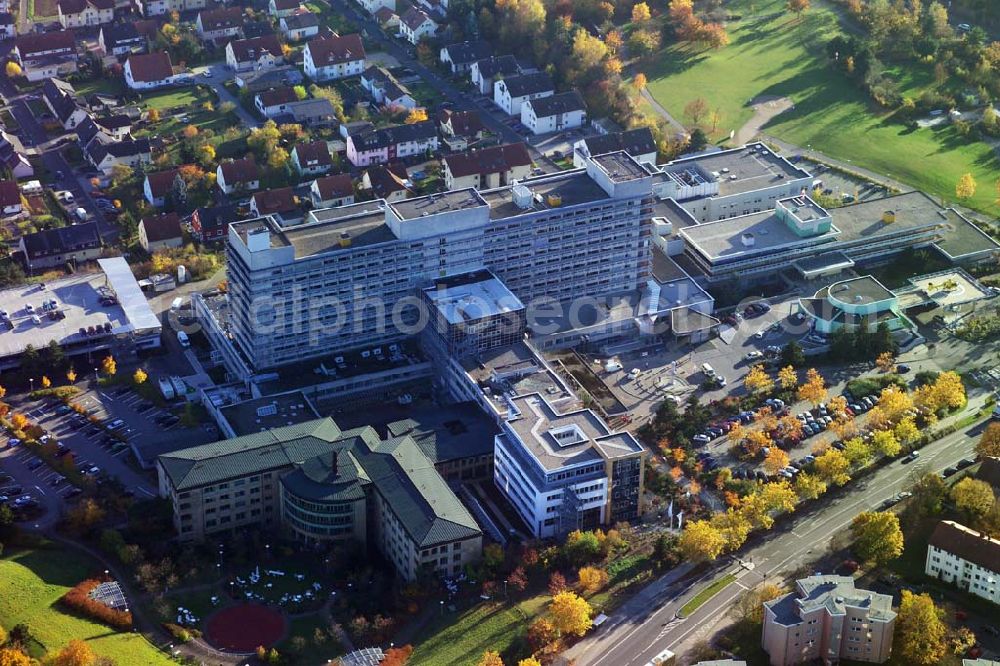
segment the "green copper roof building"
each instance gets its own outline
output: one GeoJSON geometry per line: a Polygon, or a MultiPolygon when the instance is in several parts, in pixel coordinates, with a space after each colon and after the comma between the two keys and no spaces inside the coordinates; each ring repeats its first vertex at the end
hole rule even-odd
{"type": "Polygon", "coordinates": [[[289,530],[296,538],[309,542],[352,539],[376,546],[406,580],[412,580],[422,568],[447,576],[458,574],[464,565],[477,560],[481,551],[481,532],[476,521],[452,491],[419,445],[408,435],[380,439],[374,428],[364,427],[344,431],[331,419],[325,418],[160,455],[157,462],[161,495],[170,498],[175,508],[175,523],[181,540],[200,540],[211,534],[253,526],[289,530]]]}

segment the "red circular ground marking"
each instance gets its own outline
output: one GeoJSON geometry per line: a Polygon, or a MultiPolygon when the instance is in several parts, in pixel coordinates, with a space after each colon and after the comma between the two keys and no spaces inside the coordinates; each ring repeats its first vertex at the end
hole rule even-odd
{"type": "Polygon", "coordinates": [[[205,637],[213,646],[221,649],[242,652],[252,652],[259,646],[270,647],[284,636],[286,623],[284,617],[279,612],[258,604],[240,604],[220,611],[210,618],[207,623],[205,637]]]}

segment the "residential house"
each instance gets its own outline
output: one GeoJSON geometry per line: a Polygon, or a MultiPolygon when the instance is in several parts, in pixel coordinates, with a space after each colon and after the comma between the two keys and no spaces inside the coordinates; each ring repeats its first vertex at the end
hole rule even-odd
{"type": "Polygon", "coordinates": [[[532,161],[524,142],[495,146],[444,156],[443,161],[444,178],[446,189],[450,191],[472,187],[481,190],[503,187],[531,175],[532,161]]]}
{"type": "Polygon", "coordinates": [[[137,8],[142,15],[148,17],[164,15],[173,12],[187,12],[204,9],[207,5],[207,0],[133,0],[137,8]]]}
{"type": "Polygon", "coordinates": [[[138,228],[138,233],[140,245],[148,254],[167,248],[180,248],[183,244],[183,235],[178,214],[174,212],[164,214],[144,217],[140,222],[138,228]]]}
{"type": "Polygon", "coordinates": [[[394,29],[399,29],[400,21],[398,14],[392,9],[388,7],[381,7],[373,14],[376,21],[383,30],[390,31],[394,29]]]}
{"type": "Polygon", "coordinates": [[[114,19],[115,7],[115,0],[58,0],[57,5],[58,21],[64,29],[87,27],[111,23],[114,19]]]}
{"type": "Polygon", "coordinates": [[[493,96],[495,81],[501,78],[517,75],[521,73],[517,59],[512,55],[486,57],[473,63],[469,69],[471,81],[481,95],[493,96]]]}
{"type": "Polygon", "coordinates": [[[242,218],[236,206],[228,204],[197,208],[191,216],[191,224],[192,236],[202,243],[226,240],[228,225],[242,218]]]}
{"type": "Polygon", "coordinates": [[[347,138],[347,157],[354,166],[360,167],[389,162],[411,156],[424,154],[438,149],[439,143],[437,125],[434,121],[428,120],[415,123],[387,127],[351,135],[347,138]]]}
{"type": "Polygon", "coordinates": [[[137,30],[136,23],[126,22],[117,24],[102,26],[99,32],[98,41],[101,51],[107,55],[118,56],[134,53],[144,53],[148,47],[147,38],[137,30]]]}
{"type": "Polygon", "coordinates": [[[1000,491],[1000,457],[984,456],[980,456],[981,464],[975,476],[979,480],[983,481],[991,485],[996,491],[1000,491]]]}
{"type": "Polygon", "coordinates": [[[412,109],[417,108],[417,103],[408,88],[399,83],[389,71],[380,66],[371,66],[365,70],[361,79],[362,87],[369,92],[376,103],[383,106],[397,106],[412,109]]]}
{"type": "Polygon", "coordinates": [[[544,72],[524,74],[497,80],[494,85],[494,102],[509,115],[520,117],[522,105],[526,101],[554,95],[554,84],[550,76],[544,72]]]}
{"type": "Polygon", "coordinates": [[[18,242],[18,250],[28,271],[50,269],[71,262],[75,263],[100,258],[102,251],[102,245],[96,222],[85,223],[43,230],[38,232],[22,235],[18,242]]]}
{"type": "Polygon", "coordinates": [[[303,65],[306,76],[315,81],[323,81],[359,75],[363,72],[366,54],[359,34],[350,34],[342,36],[319,37],[308,42],[303,52],[303,65]]]}
{"type": "Polygon", "coordinates": [[[333,164],[331,155],[325,141],[320,140],[296,145],[291,152],[290,159],[292,166],[300,176],[315,176],[329,172],[332,168],[333,164]]]}
{"type": "Polygon", "coordinates": [[[144,180],[143,189],[144,197],[149,204],[154,207],[163,207],[166,203],[173,190],[174,184],[179,172],[178,168],[151,173],[147,173],[144,180]]]}
{"type": "Polygon", "coordinates": [[[438,114],[437,118],[443,139],[447,146],[454,151],[465,151],[469,145],[481,139],[484,132],[484,127],[478,111],[455,111],[448,109],[443,109],[438,114]]]}
{"type": "Polygon", "coordinates": [[[93,122],[103,132],[109,136],[115,141],[123,141],[131,137],[131,132],[133,121],[129,115],[122,113],[118,114],[93,116],[83,122],[93,122]]]}
{"type": "Polygon", "coordinates": [[[995,604],[1000,604],[1000,541],[989,536],[953,521],[940,521],[932,532],[928,544],[925,567],[926,576],[935,578],[995,604]]]}
{"type": "Polygon", "coordinates": [[[53,115],[62,125],[64,129],[69,130],[73,129],[89,116],[83,106],[83,101],[78,97],[72,84],[57,78],[49,78],[44,81],[42,87],[42,99],[53,115]]]}
{"type": "Polygon", "coordinates": [[[99,141],[91,141],[85,152],[86,158],[93,166],[107,175],[111,175],[115,166],[127,166],[133,169],[141,168],[152,163],[151,148],[149,139],[137,139],[118,142],[106,143],[99,141]]]}
{"type": "Polygon", "coordinates": [[[17,36],[11,54],[20,65],[27,80],[35,82],[76,72],[78,68],[78,57],[74,35],[71,31],[61,30],[45,33],[30,33],[17,36]]]}
{"type": "Polygon", "coordinates": [[[358,0],[359,3],[366,12],[373,15],[383,9],[387,9],[393,12],[396,12],[396,0],[358,0]]]}
{"type": "Polygon", "coordinates": [[[298,99],[294,91],[291,87],[283,87],[260,92],[255,95],[254,100],[254,105],[258,112],[266,118],[273,118],[287,113],[287,106],[298,99]]]}
{"type": "Polygon", "coordinates": [[[317,98],[291,102],[286,107],[286,111],[282,116],[287,116],[290,122],[314,127],[325,126],[331,126],[336,123],[335,111],[330,101],[324,98],[317,98]]]}
{"type": "Polygon", "coordinates": [[[809,664],[818,662],[833,664],[845,660],[882,663],[888,659],[891,652],[896,614],[892,609],[892,596],[855,588],[853,577],[833,575],[814,575],[797,581],[795,591],[764,603],[762,646],[769,656],[771,666],[791,666],[802,663],[809,664]]]}
{"type": "Polygon", "coordinates": [[[239,191],[254,191],[259,189],[259,171],[253,156],[221,163],[217,169],[217,184],[221,191],[227,195],[239,191]]]}
{"type": "Polygon", "coordinates": [[[402,162],[389,163],[391,164],[373,166],[364,172],[361,183],[361,189],[370,190],[373,196],[378,199],[383,199],[390,203],[408,198],[413,193],[412,186],[406,167],[402,162]]]}
{"type": "Polygon", "coordinates": [[[242,7],[223,7],[199,12],[196,22],[198,34],[203,41],[220,41],[226,39],[242,37],[242,29],[243,23],[246,18],[242,7]]]}
{"type": "Polygon", "coordinates": [[[314,208],[325,208],[342,206],[354,203],[354,187],[352,177],[348,174],[336,174],[315,179],[310,185],[310,198],[314,208]]]}
{"type": "Polygon", "coordinates": [[[242,22],[242,38],[249,39],[267,36],[276,35],[277,33],[274,27],[267,18],[262,18],[258,20],[252,20],[248,17],[242,22]]]}
{"type": "Polygon", "coordinates": [[[615,132],[587,137],[578,141],[574,145],[574,166],[578,168],[585,167],[587,158],[594,156],[620,151],[624,151],[641,163],[655,164],[657,155],[657,146],[651,131],[647,126],[622,132],[615,132]]]}
{"type": "Polygon", "coordinates": [[[375,125],[369,121],[365,120],[360,120],[358,121],[350,121],[340,124],[339,128],[339,132],[342,138],[346,140],[349,136],[366,132],[374,129],[375,125]]]}
{"type": "Polygon", "coordinates": [[[17,150],[5,131],[0,130],[0,165],[10,171],[13,178],[20,180],[20,179],[29,178],[34,176],[34,170],[30,162],[25,155],[17,150]]]}
{"type": "Polygon", "coordinates": [[[0,39],[13,39],[16,35],[16,24],[14,16],[10,11],[2,11],[0,14],[0,39]]]}
{"type": "Polygon", "coordinates": [[[418,44],[422,39],[434,37],[439,25],[434,21],[423,11],[415,7],[410,7],[400,18],[400,35],[409,42],[414,45],[418,44]]]}
{"type": "Polygon", "coordinates": [[[271,69],[284,62],[282,47],[276,35],[236,40],[229,42],[226,47],[226,61],[229,68],[237,72],[253,70],[262,70],[271,69]]]}
{"type": "Polygon", "coordinates": [[[318,15],[307,10],[301,10],[289,16],[280,19],[279,24],[280,30],[287,40],[292,41],[299,41],[313,37],[317,35],[319,31],[320,23],[318,15]]]}
{"type": "Polygon", "coordinates": [[[125,141],[131,138],[131,132],[132,122],[131,118],[123,114],[106,116],[87,116],[75,129],[81,149],[86,150],[90,143],[96,138],[103,144],[125,141]]]}
{"type": "Polygon", "coordinates": [[[521,108],[521,123],[535,135],[567,130],[580,127],[586,122],[586,106],[581,96],[575,90],[563,93],[525,100],[521,108]]]}
{"type": "Polygon", "coordinates": [[[257,217],[271,215],[279,217],[283,222],[287,223],[303,217],[303,212],[291,187],[284,187],[254,193],[250,201],[250,212],[257,217]]]}
{"type": "Polygon", "coordinates": [[[16,149],[5,132],[0,131],[0,164],[12,173],[10,174],[16,179],[31,178],[34,174],[34,170],[30,162],[27,157],[16,149]]]}
{"type": "Polygon", "coordinates": [[[173,84],[175,80],[170,55],[166,52],[155,52],[146,54],[130,54],[125,62],[124,75],[126,85],[133,90],[146,90],[158,88],[173,84]]]}
{"type": "Polygon", "coordinates": [[[16,182],[12,180],[0,180],[0,215],[5,216],[19,215],[23,209],[20,190],[16,182]]]}
{"type": "Polygon", "coordinates": [[[440,62],[448,67],[453,74],[458,74],[468,72],[474,63],[492,57],[492,47],[490,43],[484,40],[475,40],[450,44],[441,48],[439,55],[440,62]]]}
{"type": "Polygon", "coordinates": [[[299,0],[269,0],[268,8],[268,12],[273,18],[280,19],[290,16],[301,7],[299,0]]]}
{"type": "Polygon", "coordinates": [[[296,67],[289,65],[280,65],[269,70],[251,71],[236,74],[235,81],[238,87],[245,90],[249,93],[253,94],[274,88],[295,86],[303,82],[304,78],[302,72],[296,67]]]}

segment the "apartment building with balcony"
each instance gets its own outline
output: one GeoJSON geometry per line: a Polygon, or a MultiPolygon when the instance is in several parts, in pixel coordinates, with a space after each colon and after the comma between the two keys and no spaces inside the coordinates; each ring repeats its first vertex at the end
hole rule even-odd
{"type": "Polygon", "coordinates": [[[802,663],[836,664],[843,659],[860,662],[883,663],[890,657],[896,613],[892,609],[892,596],[856,589],[853,577],[833,575],[814,575],[797,581],[795,591],[764,604],[762,646],[769,656],[771,666],[789,666],[802,663]]]}
{"type": "Polygon", "coordinates": [[[953,521],[940,521],[928,541],[925,571],[926,575],[936,578],[995,604],[1000,604],[1000,541],[953,521]]]}
{"type": "Polygon", "coordinates": [[[508,410],[495,443],[494,480],[496,486],[512,505],[536,538],[560,537],[573,530],[586,530],[637,518],[640,512],[644,460],[648,452],[629,432],[612,432],[603,420],[589,409],[560,413],[538,392],[509,398],[508,410]]]}

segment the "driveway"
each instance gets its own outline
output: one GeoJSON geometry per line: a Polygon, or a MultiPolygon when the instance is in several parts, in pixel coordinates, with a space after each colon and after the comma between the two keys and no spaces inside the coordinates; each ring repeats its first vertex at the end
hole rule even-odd
{"type": "Polygon", "coordinates": [[[239,99],[230,92],[224,85],[227,81],[234,80],[234,73],[224,62],[220,61],[191,69],[199,82],[211,86],[217,93],[221,103],[230,102],[235,105],[235,112],[243,124],[248,128],[255,128],[261,126],[262,122],[242,106],[239,99]],[[213,75],[209,78],[203,77],[207,70],[213,75]]]}

